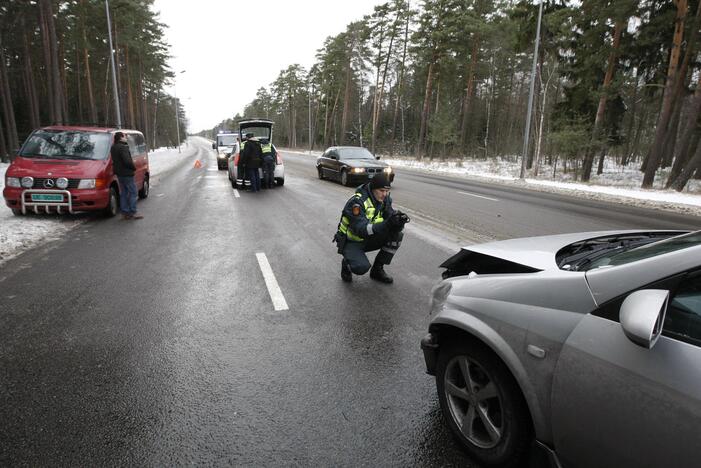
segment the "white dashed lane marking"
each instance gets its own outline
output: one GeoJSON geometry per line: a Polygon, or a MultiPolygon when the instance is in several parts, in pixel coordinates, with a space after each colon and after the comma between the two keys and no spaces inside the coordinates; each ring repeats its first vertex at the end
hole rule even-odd
{"type": "Polygon", "coordinates": [[[288,306],[276,279],[265,253],[259,252],[256,255],[260,268],[263,274],[266,285],[274,307],[276,311],[288,310],[288,306]]]}
{"type": "Polygon", "coordinates": [[[489,200],[498,202],[499,200],[497,199],[484,196],[466,192],[458,191],[457,193],[461,194],[475,197],[489,200]]]}
{"type": "Polygon", "coordinates": [[[235,198],[240,198],[240,195],[238,190],[236,189],[233,190],[235,198]]]}

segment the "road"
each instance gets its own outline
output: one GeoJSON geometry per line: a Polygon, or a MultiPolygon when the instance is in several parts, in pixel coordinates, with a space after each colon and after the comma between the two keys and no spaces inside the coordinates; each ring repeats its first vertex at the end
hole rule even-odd
{"type": "Polygon", "coordinates": [[[698,219],[587,201],[399,170],[392,194],[395,203],[413,215],[401,249],[388,271],[396,277],[393,286],[382,285],[362,276],[349,285],[340,281],[340,260],[331,241],[341,208],[354,189],[316,179],[313,157],[285,153],[286,185],[256,194],[234,192],[203,140],[190,145],[191,159],[154,181],[150,198],[139,205],[145,220],[91,219],[63,238],[27,252],[3,265],[0,277],[0,465],[310,465],[475,466],[449,437],[440,415],[433,378],[426,376],[418,340],[426,333],[428,294],[441,275],[438,266],[463,242],[580,230],[647,227],[682,228],[700,224],[698,219]],[[262,269],[267,261],[282,296],[270,295],[262,269]],[[196,157],[205,162],[203,170],[192,167],[196,157]]]}

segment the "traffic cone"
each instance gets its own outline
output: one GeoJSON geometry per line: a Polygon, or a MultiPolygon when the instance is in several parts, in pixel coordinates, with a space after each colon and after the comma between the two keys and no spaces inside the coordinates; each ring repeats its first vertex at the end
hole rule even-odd
{"type": "Polygon", "coordinates": [[[195,161],[194,168],[199,169],[203,166],[202,165],[199,159],[195,161]]]}

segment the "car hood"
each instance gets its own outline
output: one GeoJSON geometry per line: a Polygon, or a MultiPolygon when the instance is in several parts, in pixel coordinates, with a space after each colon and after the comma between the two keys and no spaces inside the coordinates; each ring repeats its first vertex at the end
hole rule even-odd
{"type": "Polygon", "coordinates": [[[381,168],[388,167],[388,164],[384,162],[375,160],[348,159],[340,161],[350,167],[363,168],[381,168]]]}
{"type": "Polygon", "coordinates": [[[7,175],[13,177],[23,177],[27,176],[36,177],[48,177],[46,176],[73,178],[95,178],[105,167],[108,161],[106,160],[64,160],[27,158],[17,157],[12,163],[7,171],[7,175]]]}
{"type": "Polygon", "coordinates": [[[573,243],[608,235],[633,233],[638,232],[651,232],[649,231],[631,230],[623,231],[598,231],[513,239],[462,247],[462,251],[471,252],[498,259],[535,270],[559,270],[556,261],[556,255],[559,250],[573,243]]]}

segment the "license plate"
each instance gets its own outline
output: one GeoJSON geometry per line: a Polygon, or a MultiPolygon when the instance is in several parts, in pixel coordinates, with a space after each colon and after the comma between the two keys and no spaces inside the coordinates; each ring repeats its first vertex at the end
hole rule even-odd
{"type": "Polygon", "coordinates": [[[38,202],[63,202],[63,194],[31,194],[31,200],[38,202]]]}

